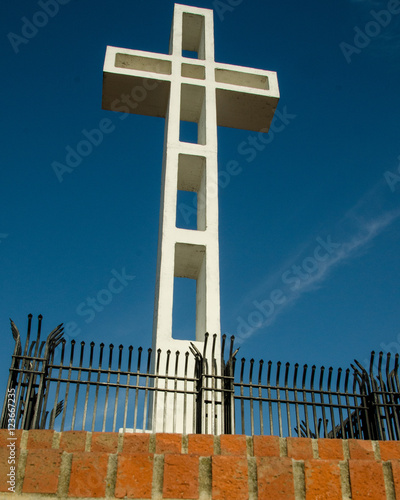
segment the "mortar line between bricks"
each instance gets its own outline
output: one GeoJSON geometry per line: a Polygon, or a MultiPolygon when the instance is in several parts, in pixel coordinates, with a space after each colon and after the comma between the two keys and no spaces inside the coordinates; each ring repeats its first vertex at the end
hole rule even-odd
{"type": "Polygon", "coordinates": [[[120,432],[118,435],[117,453],[122,453],[123,449],[124,437],[124,433],[120,432]]]}
{"type": "Polygon", "coordinates": [[[154,454],[156,453],[156,434],[152,433],[149,438],[148,451],[149,453],[154,454]]]}
{"type": "Polygon", "coordinates": [[[106,484],[106,488],[105,492],[107,498],[115,498],[115,490],[117,475],[117,466],[118,454],[110,454],[109,456],[107,468],[106,484]]]}
{"type": "Polygon", "coordinates": [[[378,441],[371,441],[372,446],[374,453],[375,460],[381,460],[381,457],[379,445],[378,441]]]}
{"type": "Polygon", "coordinates": [[[212,498],[212,457],[199,457],[199,500],[208,500],[212,498]]]}
{"type": "Polygon", "coordinates": [[[345,500],[351,500],[352,496],[351,491],[350,477],[349,464],[347,459],[339,462],[340,472],[341,485],[342,493],[342,499],[345,500]]]}
{"type": "Polygon", "coordinates": [[[26,450],[28,449],[27,445],[28,443],[29,431],[25,430],[23,430],[21,436],[20,445],[19,443],[20,450],[26,450]]]}
{"type": "Polygon", "coordinates": [[[385,488],[387,500],[396,500],[393,472],[392,469],[392,465],[390,461],[387,461],[382,463],[384,479],[385,488]]]}
{"type": "Polygon", "coordinates": [[[161,500],[163,495],[164,463],[164,455],[160,455],[154,454],[153,469],[152,493],[152,500],[161,500]]]}
{"type": "Polygon", "coordinates": [[[221,449],[220,436],[216,435],[214,435],[214,443],[213,441],[214,447],[214,455],[220,455],[221,453],[221,449]]]}
{"type": "Polygon", "coordinates": [[[293,477],[294,484],[295,500],[306,500],[305,493],[305,475],[304,460],[296,460],[292,459],[293,477]]]}
{"type": "Polygon", "coordinates": [[[64,451],[61,455],[61,459],[59,479],[58,483],[57,494],[58,498],[66,498],[68,495],[69,485],[72,466],[72,462],[73,454],[64,451]]]}
{"type": "Polygon", "coordinates": [[[248,468],[248,482],[249,500],[257,500],[258,496],[257,472],[257,466],[256,457],[247,456],[248,468]]]}
{"type": "Polygon", "coordinates": [[[254,457],[254,453],[253,438],[252,436],[247,436],[246,439],[246,443],[247,455],[251,457],[254,457]]]}
{"type": "Polygon", "coordinates": [[[182,435],[182,439],[181,452],[183,454],[188,454],[188,439],[189,441],[188,435],[182,435]]]}
{"type": "Polygon", "coordinates": [[[91,450],[92,436],[92,432],[90,432],[88,431],[86,435],[85,446],[85,450],[83,451],[90,452],[91,450]]]}
{"type": "Polygon", "coordinates": [[[181,454],[185,454],[184,447],[184,435],[182,434],[180,434],[180,438],[181,446],[180,452],[181,454]]]}
{"type": "Polygon", "coordinates": [[[345,460],[349,460],[350,459],[350,455],[349,446],[348,440],[342,440],[343,456],[345,460]]]}
{"type": "Polygon", "coordinates": [[[16,473],[16,484],[15,493],[21,494],[22,492],[23,484],[25,476],[25,469],[27,460],[28,450],[24,449],[26,450],[20,450],[20,451],[16,473]]]}
{"type": "Polygon", "coordinates": [[[318,440],[316,439],[311,439],[311,443],[312,447],[313,457],[314,459],[318,459],[320,458],[319,455],[318,440]]]}
{"type": "Polygon", "coordinates": [[[287,439],[282,437],[279,437],[279,445],[280,457],[286,457],[288,456],[287,443],[287,439]]]}
{"type": "Polygon", "coordinates": [[[52,444],[52,449],[59,449],[60,445],[61,438],[61,434],[62,433],[55,431],[53,435],[52,444]]]}

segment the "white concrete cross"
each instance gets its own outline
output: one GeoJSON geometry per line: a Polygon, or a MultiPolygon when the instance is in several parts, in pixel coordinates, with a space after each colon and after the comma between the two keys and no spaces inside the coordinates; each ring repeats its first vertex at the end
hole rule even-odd
{"type": "MultiPolygon", "coordinates": [[[[279,99],[277,73],[214,62],[214,49],[213,10],[175,4],[169,55],[111,47],[107,47],[103,76],[103,109],[162,117],[166,117],[157,271],[153,331],[153,350],[186,352],[192,339],[189,332],[187,340],[175,340],[172,322],[174,277],[182,277],[196,280],[196,327],[194,344],[202,351],[205,332],[217,335],[215,358],[220,364],[220,312],[219,279],[217,130],[217,125],[256,131],[268,129],[279,99]],[[197,192],[197,230],[176,227],[177,201],[178,190],[197,192]],[[181,122],[197,122],[197,144],[180,141],[181,122]]],[[[154,418],[153,431],[157,425],[158,416],[154,418]]]]}

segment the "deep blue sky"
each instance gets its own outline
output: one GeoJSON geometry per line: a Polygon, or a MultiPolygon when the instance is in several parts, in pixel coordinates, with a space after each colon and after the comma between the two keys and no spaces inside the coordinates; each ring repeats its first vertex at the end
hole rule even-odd
{"type": "MultiPolygon", "coordinates": [[[[281,95],[274,132],[259,141],[255,132],[219,129],[221,322],[223,333],[241,337],[241,352],[247,357],[347,367],[354,358],[364,361],[372,349],[400,351],[399,264],[400,232],[400,92],[400,14],[380,15],[380,27],[371,12],[398,6],[395,2],[335,0],[326,1],[230,0],[221,0],[215,16],[216,61],[277,71],[281,95]],[[238,175],[224,175],[229,161],[238,161],[238,175]]],[[[8,317],[14,319],[24,338],[28,313],[43,314],[46,335],[59,323],[76,323],[75,339],[149,347],[151,339],[156,261],[164,120],[133,115],[122,121],[120,115],[101,110],[102,70],[106,45],[167,53],[174,2],[167,0],[67,1],[48,22],[37,12],[44,11],[37,1],[20,0],[1,8],[0,31],[2,112],[1,117],[0,247],[1,279],[0,328],[2,339],[0,385],[4,387],[13,346],[8,317]],[[104,118],[112,120],[112,130],[60,183],[51,165],[54,161],[65,163],[67,145],[74,149],[85,138],[83,130],[96,129],[104,118]],[[88,297],[97,297],[117,272],[133,276],[100,312],[82,314],[88,297]],[[23,23],[34,20],[45,25],[21,41],[23,23]]],[[[191,331],[193,321],[179,315],[177,329],[191,331]]],[[[197,0],[190,4],[211,9],[216,2],[197,0]]]]}

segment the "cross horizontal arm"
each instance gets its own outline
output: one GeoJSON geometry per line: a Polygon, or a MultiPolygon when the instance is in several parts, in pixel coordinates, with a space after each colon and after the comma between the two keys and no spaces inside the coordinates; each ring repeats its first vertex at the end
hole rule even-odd
{"type": "Polygon", "coordinates": [[[217,124],[221,126],[248,130],[265,132],[269,129],[279,98],[279,90],[276,72],[216,63],[214,73],[216,90],[217,124]]]}
{"type": "Polygon", "coordinates": [[[102,109],[153,116],[165,118],[169,101],[171,78],[171,56],[108,46],[103,71],[103,84],[102,109]]]}
{"type": "MultiPolygon", "coordinates": [[[[214,86],[216,91],[217,123],[220,126],[257,131],[267,131],[272,120],[279,98],[279,90],[276,72],[205,61],[189,59],[181,56],[166,55],[114,47],[108,47],[103,72],[103,109],[161,117],[166,117],[170,93],[171,82],[185,84],[186,94],[193,97],[191,89],[207,86],[214,86]],[[180,73],[174,75],[172,71],[173,63],[178,57],[180,62],[180,73]]],[[[195,121],[194,115],[182,111],[181,120],[195,121]]]]}

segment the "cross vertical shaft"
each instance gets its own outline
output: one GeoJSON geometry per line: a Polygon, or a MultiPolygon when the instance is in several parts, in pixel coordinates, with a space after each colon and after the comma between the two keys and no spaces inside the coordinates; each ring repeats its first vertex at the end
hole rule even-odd
{"type": "MultiPolygon", "coordinates": [[[[205,332],[220,334],[218,220],[218,199],[216,190],[218,185],[217,156],[217,127],[215,93],[213,86],[208,84],[213,75],[207,68],[207,62],[214,63],[213,28],[212,11],[176,6],[171,37],[172,77],[169,106],[167,111],[161,204],[153,341],[157,347],[170,348],[173,337],[172,322],[174,277],[196,279],[196,341],[203,342],[205,332]],[[198,203],[197,216],[197,230],[176,228],[177,196],[178,190],[197,192],[198,203]],[[183,120],[197,123],[197,143],[180,142],[180,128],[183,120]],[[200,59],[189,59],[182,56],[182,50],[196,51],[200,59]],[[196,77],[187,76],[195,73],[196,77]]],[[[174,341],[177,349],[187,350],[187,341],[174,341]]]]}
{"type": "MultiPolygon", "coordinates": [[[[214,57],[213,11],[175,4],[169,54],[165,55],[108,47],[104,67],[103,96],[103,109],[166,117],[164,145],[155,301],[153,327],[153,352],[179,351],[183,354],[188,351],[190,340],[203,353],[205,332],[217,335],[213,359],[208,363],[220,374],[220,309],[219,276],[217,125],[267,132],[279,98],[276,73],[216,63],[214,57]],[[173,328],[173,291],[175,277],[196,280],[196,320],[195,335],[188,331],[188,340],[175,340],[173,328]],[[183,229],[176,226],[178,190],[197,192],[197,229],[183,229]],[[191,143],[182,141],[180,133],[183,121],[197,123],[197,141],[191,143]],[[187,57],[187,51],[194,53],[195,58],[187,57]]],[[[152,431],[195,432],[190,423],[190,409],[183,428],[169,428],[165,418],[170,412],[171,404],[167,400],[164,405],[158,405],[152,423],[152,431]]],[[[212,432],[219,432],[222,426],[217,412],[213,417],[214,424],[212,432]]],[[[175,412],[180,410],[174,405],[175,412]]]]}
{"type": "MultiPolygon", "coordinates": [[[[217,334],[215,358],[217,362],[217,371],[220,366],[220,320],[218,222],[218,198],[216,189],[218,184],[216,98],[213,86],[208,84],[214,73],[208,69],[207,63],[214,64],[213,18],[211,11],[175,5],[171,35],[172,77],[169,104],[166,119],[166,131],[165,135],[157,271],[153,328],[153,349],[165,352],[172,347],[182,353],[188,351],[189,341],[174,339],[173,324],[173,307],[179,310],[180,304],[173,304],[174,278],[186,278],[196,280],[196,304],[195,343],[202,353],[205,333],[217,334]],[[177,201],[178,190],[197,192],[197,230],[176,227],[177,201]],[[182,121],[197,122],[197,143],[181,142],[180,137],[182,121]],[[183,56],[183,50],[194,52],[198,59],[190,59],[183,56]]],[[[194,340],[193,332],[188,332],[188,339],[194,340]]]]}

